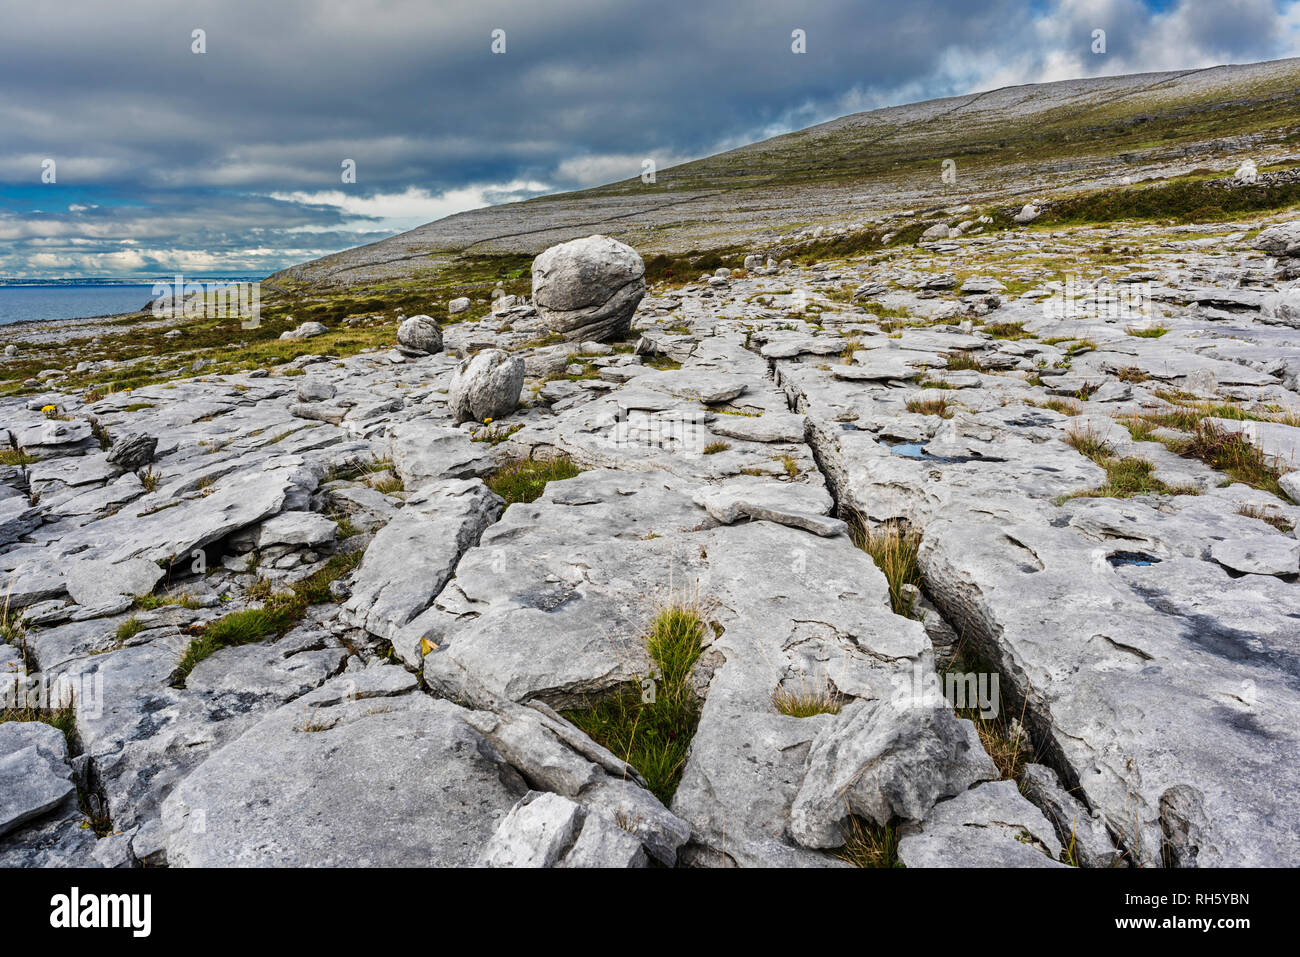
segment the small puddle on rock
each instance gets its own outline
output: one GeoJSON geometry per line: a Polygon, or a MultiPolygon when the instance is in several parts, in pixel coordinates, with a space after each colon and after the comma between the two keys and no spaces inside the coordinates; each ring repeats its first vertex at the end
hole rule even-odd
{"type": "Polygon", "coordinates": [[[1113,567],[1130,566],[1144,567],[1159,563],[1161,559],[1150,554],[1138,552],[1117,552],[1107,556],[1107,560],[1113,567]]]}
{"type": "Polygon", "coordinates": [[[919,459],[924,458],[924,445],[920,443],[916,443],[901,442],[895,444],[885,443],[892,453],[898,455],[914,459],[919,459]]]}

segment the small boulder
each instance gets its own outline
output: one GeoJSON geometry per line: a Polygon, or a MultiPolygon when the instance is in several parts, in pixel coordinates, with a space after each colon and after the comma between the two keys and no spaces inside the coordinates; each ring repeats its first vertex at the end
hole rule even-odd
{"type": "Polygon", "coordinates": [[[1040,212],[1038,208],[1032,204],[1026,204],[1019,213],[1016,214],[1013,218],[1016,223],[1023,224],[1027,224],[1035,220],[1040,216],[1040,212]]]}
{"type": "Polygon", "coordinates": [[[140,469],[153,461],[158,439],[143,433],[133,433],[115,441],[108,452],[106,459],[108,463],[129,471],[140,469]]]}
{"type": "Polygon", "coordinates": [[[281,333],[280,340],[295,340],[313,337],[328,332],[327,328],[321,323],[312,321],[308,321],[301,324],[295,329],[281,333]]]}
{"type": "Polygon", "coordinates": [[[335,386],[331,382],[319,377],[306,377],[296,385],[296,395],[301,402],[313,402],[322,401],[332,398],[336,392],[335,386]]]}
{"type": "Polygon", "coordinates": [[[468,297],[460,297],[450,300],[448,307],[449,315],[457,315],[466,311],[470,308],[471,302],[468,297]]]}
{"type": "Polygon", "coordinates": [[[533,301],[546,328],[573,341],[589,340],[604,341],[626,338],[635,309],[645,294],[644,264],[639,254],[629,246],[604,236],[594,235],[553,246],[535,258],[532,268],[533,301]]]}
{"type": "MultiPolygon", "coordinates": [[[[443,336],[438,324],[431,316],[421,314],[407,318],[400,325],[397,334],[397,349],[405,355],[416,357],[438,353],[443,349],[443,336]]],[[[468,303],[468,299],[455,301],[463,301],[468,303]]]]}
{"type": "Polygon", "coordinates": [[[461,362],[454,373],[448,392],[448,405],[456,423],[502,417],[512,412],[517,406],[525,375],[525,360],[498,349],[486,349],[461,362]]]}

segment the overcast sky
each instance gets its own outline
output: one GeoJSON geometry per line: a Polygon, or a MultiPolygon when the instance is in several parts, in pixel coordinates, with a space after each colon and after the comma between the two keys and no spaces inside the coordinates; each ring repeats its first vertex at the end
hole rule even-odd
{"type": "Polygon", "coordinates": [[[1007,85],[1084,76],[1198,67],[1300,55],[1300,0],[709,0],[691,4],[660,0],[278,0],[175,3],[171,0],[0,1],[0,277],[263,275],[283,266],[375,240],[460,210],[636,176],[649,156],[660,168],[856,111],[1007,85]],[[1106,29],[1107,53],[1092,53],[1092,31],[1106,29]],[[806,54],[793,54],[791,33],[806,33],[806,54]],[[342,183],[343,161],[355,161],[356,183],[342,183]],[[504,30],[505,53],[492,52],[494,30],[504,30]],[[194,30],[203,30],[206,52],[194,53],[194,30]],[[41,181],[51,159],[55,182],[41,181]]]}

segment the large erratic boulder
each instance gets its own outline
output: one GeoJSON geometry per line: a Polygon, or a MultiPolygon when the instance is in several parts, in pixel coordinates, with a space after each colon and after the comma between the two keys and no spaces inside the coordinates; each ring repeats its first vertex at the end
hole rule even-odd
{"type": "Polygon", "coordinates": [[[407,318],[400,324],[397,334],[397,349],[403,354],[414,357],[435,354],[443,350],[443,338],[441,330],[436,321],[430,316],[421,314],[407,318]]]}
{"type": "Polygon", "coordinates": [[[448,392],[448,405],[456,423],[502,417],[514,411],[518,403],[525,375],[524,360],[498,349],[486,349],[461,362],[454,373],[448,392]]]}
{"type": "Polygon", "coordinates": [[[600,234],[553,246],[539,255],[532,265],[532,287],[534,303],[545,326],[570,341],[608,341],[627,337],[634,311],[645,294],[644,264],[639,254],[629,246],[600,234]]]}

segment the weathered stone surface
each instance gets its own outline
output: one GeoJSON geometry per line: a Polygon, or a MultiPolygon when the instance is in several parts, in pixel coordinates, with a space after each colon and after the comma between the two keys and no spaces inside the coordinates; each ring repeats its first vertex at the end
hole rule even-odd
{"type": "Polygon", "coordinates": [[[557,794],[530,791],[511,809],[487,843],[481,860],[488,867],[521,867],[544,868],[556,866],[574,843],[583,825],[585,815],[580,805],[557,794]]]}
{"type": "Polygon", "coordinates": [[[448,405],[455,423],[499,418],[510,414],[517,407],[524,380],[524,361],[516,356],[511,356],[499,349],[488,349],[477,353],[458,366],[449,386],[448,405]]]}
{"type": "Polygon", "coordinates": [[[72,600],[81,605],[95,607],[118,604],[124,596],[149,595],[165,576],[165,571],[154,562],[141,558],[132,558],[117,563],[101,560],[74,560],[69,562],[66,574],[66,587],[72,600]]]}
{"type": "Polygon", "coordinates": [[[1220,564],[1234,571],[1250,574],[1275,575],[1286,576],[1300,573],[1300,541],[1279,534],[1243,540],[1234,540],[1214,542],[1210,550],[1211,557],[1220,564]]]}
{"type": "Polygon", "coordinates": [[[343,610],[343,619],[382,637],[392,640],[400,630],[432,603],[454,571],[459,558],[496,517],[502,501],[477,480],[456,480],[428,485],[413,494],[392,521],[376,535],[356,573],[351,596],[343,610]]]}
{"type": "Polygon", "coordinates": [[[173,866],[461,866],[474,864],[499,822],[527,789],[523,781],[479,742],[483,739],[461,719],[463,708],[414,692],[373,696],[368,671],[355,677],[343,676],[277,710],[209,758],[176,787],[162,808],[167,860],[173,866]]]}
{"type": "Polygon", "coordinates": [[[935,806],[924,825],[905,828],[898,847],[899,860],[907,867],[1063,867],[1057,859],[1061,852],[1061,846],[1051,825],[1041,812],[1020,795],[1013,781],[995,781],[973,788],[935,806]]]}
{"type": "Polygon", "coordinates": [[[1300,220],[1269,227],[1260,232],[1252,242],[1252,247],[1274,256],[1300,256],[1300,220]]]}
{"type": "Polygon", "coordinates": [[[570,339],[604,341],[626,337],[634,311],[645,293],[644,264],[634,249],[613,239],[596,235],[554,246],[540,254],[532,265],[533,300],[546,327],[570,339]]]}
{"type": "MultiPolygon", "coordinates": [[[[432,317],[425,315],[416,315],[403,320],[398,329],[397,336],[397,350],[409,355],[416,356],[430,355],[442,351],[443,337],[441,329],[432,317]]],[[[464,304],[468,308],[468,299],[464,304]]]]}
{"type": "Polygon", "coordinates": [[[267,520],[258,527],[256,543],[260,549],[275,545],[318,546],[332,541],[337,537],[338,529],[336,523],[317,513],[306,511],[286,511],[267,520]]]}
{"type": "Polygon", "coordinates": [[[107,453],[106,461],[123,469],[133,471],[144,467],[153,460],[158,441],[156,437],[139,433],[135,433],[116,440],[107,453]]]}
{"type": "Polygon", "coordinates": [[[1090,814],[1080,802],[1062,788],[1054,771],[1040,764],[1028,763],[1020,776],[1020,785],[1023,793],[1055,826],[1057,836],[1069,857],[1082,867],[1114,867],[1121,862],[1121,857],[1104,825],[1090,814]]]}
{"type": "Polygon", "coordinates": [[[0,836],[57,807],[75,791],[67,761],[67,745],[62,733],[49,725],[38,722],[10,722],[0,723],[0,836]]]}
{"type": "Polygon", "coordinates": [[[927,700],[908,692],[888,700],[850,704],[813,741],[808,760],[808,770],[791,807],[791,833],[802,845],[815,848],[837,847],[845,843],[849,815],[855,814],[881,825],[896,819],[922,821],[937,801],[960,794],[976,783],[996,779],[997,772],[990,757],[986,754],[970,721],[955,719],[946,700],[927,700]]]}

